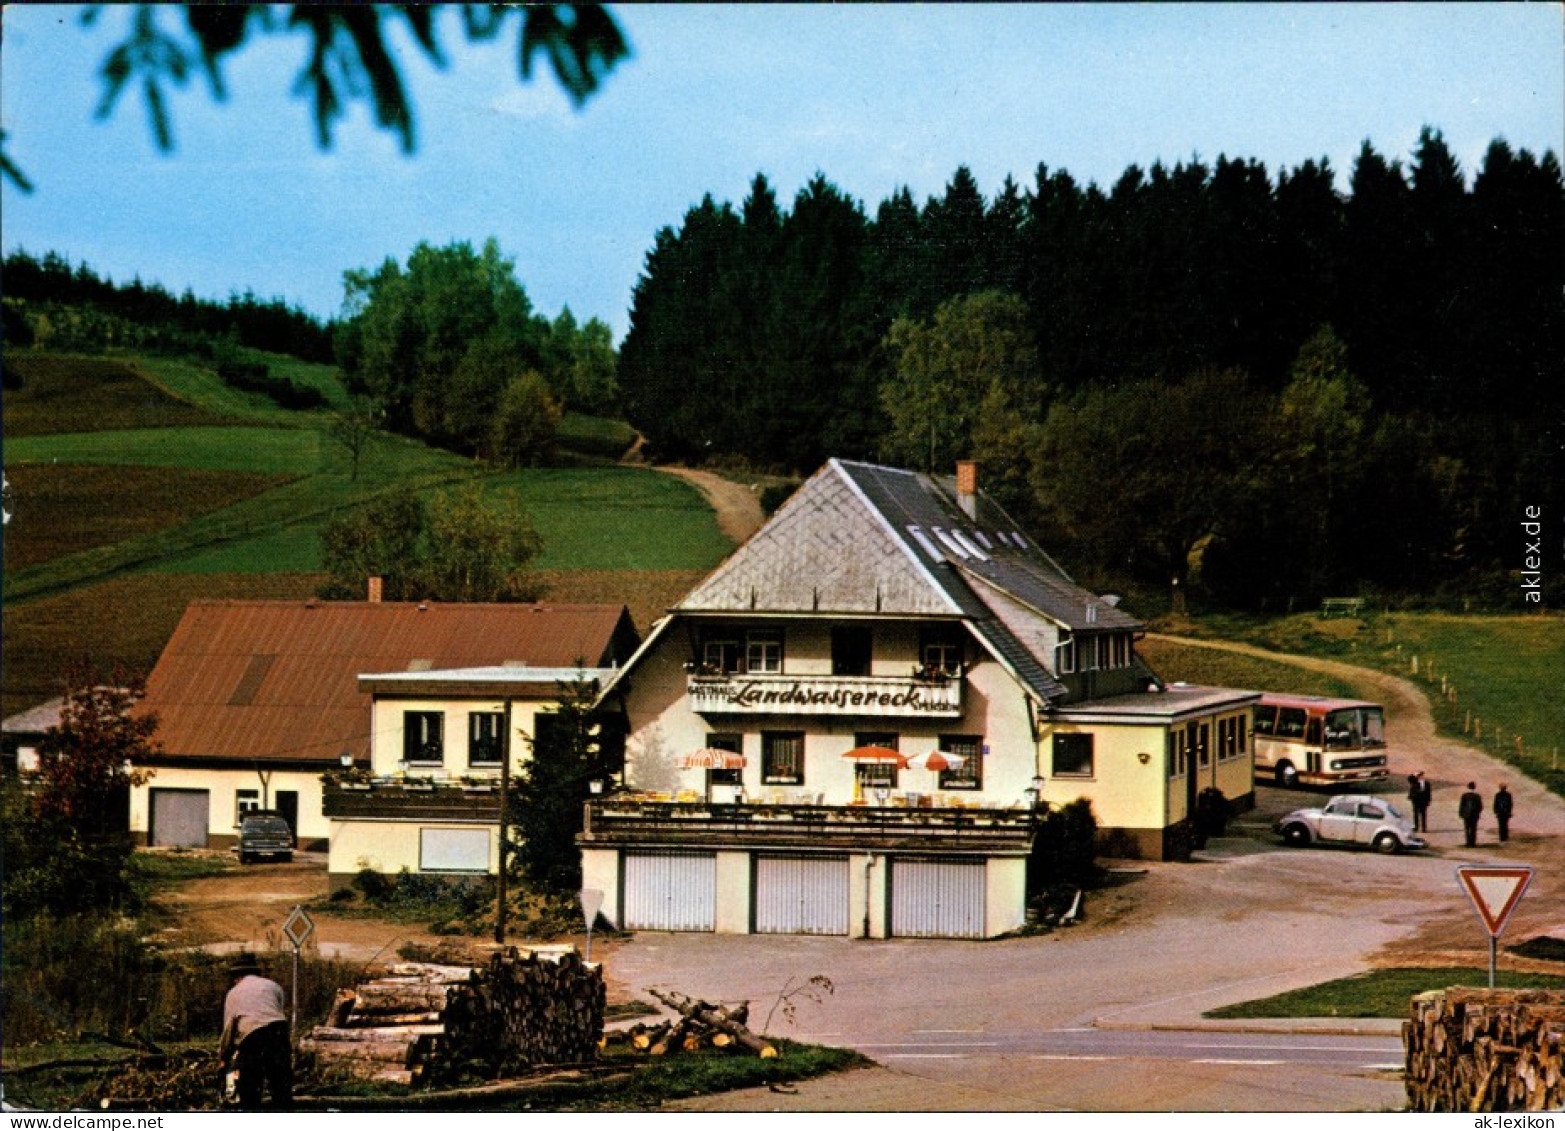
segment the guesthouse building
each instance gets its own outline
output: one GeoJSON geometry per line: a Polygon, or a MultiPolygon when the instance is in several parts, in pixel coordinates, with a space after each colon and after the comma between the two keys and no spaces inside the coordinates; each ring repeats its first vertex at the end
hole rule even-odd
{"type": "Polygon", "coordinates": [[[833,459],[802,486],[769,522],[654,626],[633,658],[606,682],[604,707],[623,712],[628,733],[624,790],[590,804],[580,843],[586,886],[605,892],[604,913],[621,928],[857,936],[993,937],[1022,927],[1040,868],[1033,849],[1039,812],[1084,798],[1091,803],[1106,851],[1163,860],[1187,853],[1198,794],[1212,788],[1242,806],[1251,798],[1250,692],[1165,685],[1136,653],[1144,625],[1115,601],[1080,586],[977,486],[975,465],[960,464],[955,478],[833,459]]]}

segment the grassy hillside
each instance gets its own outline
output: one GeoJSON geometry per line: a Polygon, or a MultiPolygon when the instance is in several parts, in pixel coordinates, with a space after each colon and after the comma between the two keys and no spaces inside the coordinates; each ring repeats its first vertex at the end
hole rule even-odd
{"type": "Polygon", "coordinates": [[[1352,697],[1363,693],[1344,680],[1284,663],[1201,647],[1156,640],[1145,640],[1137,643],[1137,650],[1164,680],[1259,691],[1289,692],[1301,694],[1352,697]]]}
{"type": "MultiPolygon", "coordinates": [[[[318,532],[331,519],[389,490],[411,487],[424,495],[476,478],[490,491],[515,491],[545,541],[539,566],[555,599],[626,601],[643,626],[732,549],[700,494],[683,482],[647,469],[604,464],[498,473],[468,459],[389,434],[375,435],[354,474],[346,451],[329,436],[332,412],[284,410],[264,396],[229,389],[214,372],[190,360],[134,355],[84,358],[13,350],[5,360],[23,385],[7,392],[4,456],[16,517],[6,532],[4,710],[8,714],[56,693],[59,671],[80,655],[147,671],[187,601],[196,596],[306,596],[319,584],[318,532]]],[[[271,373],[319,389],[331,405],[347,401],[335,370],[266,354],[271,373]]],[[[622,424],[572,416],[566,441],[582,450],[622,450],[633,437],[622,424]]]]}

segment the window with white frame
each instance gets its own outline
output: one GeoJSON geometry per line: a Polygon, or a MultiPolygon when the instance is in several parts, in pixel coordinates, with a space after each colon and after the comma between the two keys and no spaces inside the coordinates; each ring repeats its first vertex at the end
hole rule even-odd
{"type": "Polygon", "coordinates": [[[701,671],[707,674],[723,674],[737,672],[740,666],[741,654],[741,643],[737,632],[724,629],[712,629],[703,636],[701,654],[701,671]]]}
{"type": "Polygon", "coordinates": [[[239,824],[245,814],[261,809],[260,793],[258,789],[237,789],[235,796],[235,826],[239,824]]]}
{"type": "Polygon", "coordinates": [[[955,676],[962,672],[963,656],[962,639],[958,630],[948,628],[931,629],[922,632],[920,642],[920,666],[924,674],[955,676]]]}
{"type": "Polygon", "coordinates": [[[1187,754],[1185,734],[1183,729],[1169,731],[1167,740],[1168,750],[1168,775],[1171,779],[1184,777],[1187,771],[1187,754]]]}
{"type": "Polygon", "coordinates": [[[781,673],[783,669],[783,635],[780,630],[770,629],[750,630],[746,636],[746,670],[750,673],[781,673]]]}
{"type": "Polygon", "coordinates": [[[1077,656],[1075,638],[1066,634],[1061,639],[1056,648],[1056,675],[1066,675],[1075,673],[1077,656]]]}

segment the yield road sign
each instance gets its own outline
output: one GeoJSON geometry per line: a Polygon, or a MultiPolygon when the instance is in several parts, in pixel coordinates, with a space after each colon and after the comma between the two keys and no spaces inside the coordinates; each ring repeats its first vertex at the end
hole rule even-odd
{"type": "Polygon", "coordinates": [[[1532,878],[1534,869],[1525,865],[1505,866],[1463,865],[1455,869],[1458,879],[1492,938],[1498,938],[1532,878]]]}

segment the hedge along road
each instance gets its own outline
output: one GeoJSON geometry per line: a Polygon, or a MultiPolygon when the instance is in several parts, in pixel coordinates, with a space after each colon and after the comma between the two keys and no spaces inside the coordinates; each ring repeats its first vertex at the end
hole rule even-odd
{"type": "Polygon", "coordinates": [[[758,1089],[687,1101],[678,1106],[702,1110],[1168,1110],[1335,1111],[1400,1109],[1405,1103],[1396,1022],[1203,1022],[1202,1011],[1349,975],[1377,965],[1485,965],[1488,941],[1454,879],[1455,864],[1471,860],[1535,864],[1539,875],[1507,931],[1506,942],[1565,929],[1558,879],[1565,804],[1508,767],[1462,744],[1436,736],[1427,700],[1406,680],[1332,661],[1286,656],[1242,645],[1180,640],[1330,671],[1374,692],[1387,708],[1392,777],[1379,791],[1399,797],[1407,774],[1423,768],[1436,783],[1429,852],[1392,858],[1330,849],[1282,850],[1266,828],[1269,815],[1321,800],[1321,792],[1259,789],[1259,809],[1190,864],[1151,863],[1126,886],[1093,895],[1084,925],[1045,936],[984,943],[919,940],[862,941],[798,937],[639,934],[608,957],[605,970],[622,996],[652,985],[723,1001],[750,1000],[753,1024],[762,1027],[786,985],[824,974],[836,988],[817,1003],[795,997],[795,1025],[777,1009],[768,1028],[777,1035],[860,1049],[879,1066],[792,1086],[788,1093],[758,1089]],[[1491,824],[1478,849],[1463,849],[1455,798],[1467,780],[1478,780],[1487,795],[1500,780],[1510,782],[1519,802],[1509,845],[1494,845],[1491,824]]]}

